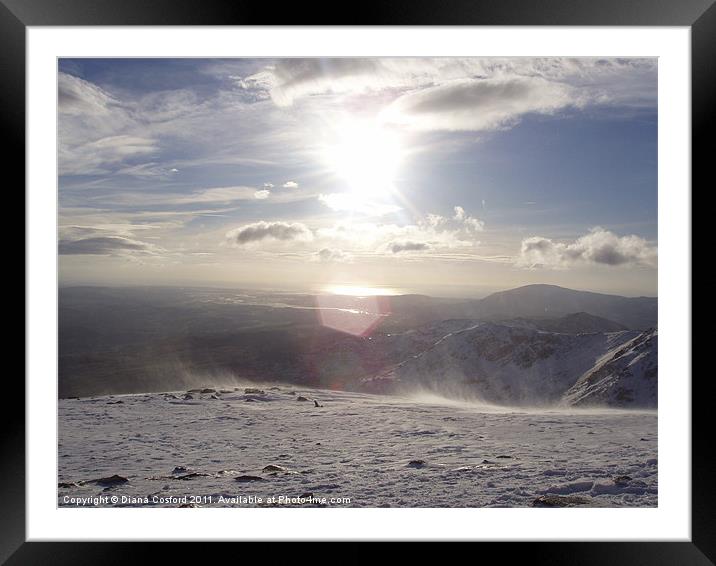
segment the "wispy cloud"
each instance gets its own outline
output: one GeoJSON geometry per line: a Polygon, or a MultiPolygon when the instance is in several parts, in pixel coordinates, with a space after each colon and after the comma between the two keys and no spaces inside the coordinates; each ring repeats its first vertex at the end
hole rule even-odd
{"type": "Polygon", "coordinates": [[[386,117],[416,129],[479,130],[507,125],[526,112],[553,112],[568,105],[586,103],[638,106],[655,105],[656,101],[651,82],[655,71],[655,59],[543,58],[419,58],[342,58],[338,59],[286,59],[273,62],[262,70],[239,81],[239,88],[267,92],[277,106],[287,107],[306,97],[325,94],[348,95],[379,93],[392,93],[394,101],[386,117]],[[460,121],[458,116],[467,117],[467,121],[460,121]],[[497,102],[502,96],[504,105],[497,102]]]}
{"type": "Polygon", "coordinates": [[[384,120],[417,130],[476,131],[492,130],[512,126],[524,115],[530,113],[550,114],[569,106],[582,106],[587,98],[568,85],[536,77],[515,77],[511,78],[475,79],[458,80],[402,95],[389,105],[381,114],[384,120]]]}
{"type": "Polygon", "coordinates": [[[402,241],[404,242],[394,242],[389,245],[389,248],[392,253],[395,254],[403,252],[408,252],[425,251],[430,249],[430,244],[423,242],[402,241]]]}
{"type": "Polygon", "coordinates": [[[59,240],[58,245],[58,253],[61,255],[119,255],[132,254],[136,253],[154,255],[161,251],[157,246],[144,242],[126,237],[116,236],[96,236],[74,240],[59,240]]]}

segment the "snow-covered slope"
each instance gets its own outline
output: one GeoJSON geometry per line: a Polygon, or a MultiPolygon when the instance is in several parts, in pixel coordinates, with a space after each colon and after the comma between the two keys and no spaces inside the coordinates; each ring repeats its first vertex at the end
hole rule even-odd
{"type": "Polygon", "coordinates": [[[639,335],[636,331],[584,334],[566,334],[540,331],[535,329],[490,323],[479,323],[471,327],[447,334],[426,350],[408,359],[379,377],[391,381],[398,390],[409,391],[416,388],[425,388],[452,397],[476,398],[490,403],[533,405],[556,403],[579,378],[590,370],[609,352],[614,351],[639,335]]]}
{"type": "Polygon", "coordinates": [[[573,405],[600,405],[642,407],[657,407],[658,339],[657,330],[653,329],[645,332],[626,343],[611,350],[601,358],[594,368],[585,373],[564,395],[564,402],[573,405]]]}
{"type": "Polygon", "coordinates": [[[318,506],[365,507],[519,507],[542,506],[651,507],[657,506],[657,416],[655,411],[596,410],[569,407],[561,410],[519,410],[453,402],[304,389],[266,384],[257,389],[144,394],[59,400],[58,497],[59,506],[250,507],[318,506]]]}

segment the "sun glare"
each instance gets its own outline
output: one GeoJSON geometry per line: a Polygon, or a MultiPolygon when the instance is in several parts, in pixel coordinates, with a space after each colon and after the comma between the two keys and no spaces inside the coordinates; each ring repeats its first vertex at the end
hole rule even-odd
{"type": "Polygon", "coordinates": [[[324,292],[335,295],[342,295],[358,297],[381,296],[390,296],[400,294],[400,290],[388,287],[377,287],[350,285],[330,285],[325,287],[324,288],[324,292]]]}
{"type": "Polygon", "coordinates": [[[373,121],[347,120],[339,125],[333,138],[324,150],[324,158],[328,167],[345,182],[353,193],[365,197],[374,197],[385,196],[393,191],[393,185],[403,154],[400,138],[396,133],[373,121]]]}

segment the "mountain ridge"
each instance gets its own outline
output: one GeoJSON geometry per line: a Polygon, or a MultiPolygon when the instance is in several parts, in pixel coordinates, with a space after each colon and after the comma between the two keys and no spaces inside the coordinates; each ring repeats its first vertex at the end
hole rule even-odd
{"type": "Polygon", "coordinates": [[[574,313],[583,312],[622,324],[631,329],[643,330],[657,326],[658,302],[657,297],[628,297],[570,289],[554,285],[533,284],[494,293],[480,300],[475,314],[482,317],[507,317],[562,316],[574,313]]]}
{"type": "Polygon", "coordinates": [[[655,390],[657,373],[656,330],[572,334],[549,332],[522,326],[512,326],[490,322],[481,322],[474,325],[448,333],[423,350],[376,376],[363,380],[364,388],[374,391],[381,387],[404,393],[417,389],[425,389],[448,397],[472,399],[490,403],[512,405],[580,405],[601,404],[611,406],[656,406],[655,390]]]}

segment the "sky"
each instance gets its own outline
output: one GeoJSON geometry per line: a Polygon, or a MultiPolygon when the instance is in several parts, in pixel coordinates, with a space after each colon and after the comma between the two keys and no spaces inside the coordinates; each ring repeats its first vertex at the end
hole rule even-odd
{"type": "Polygon", "coordinates": [[[657,59],[474,58],[240,59],[60,59],[58,72],[59,284],[128,285],[204,285],[306,291],[358,288],[452,296],[476,296],[535,282],[630,296],[657,295],[657,59]]]}

